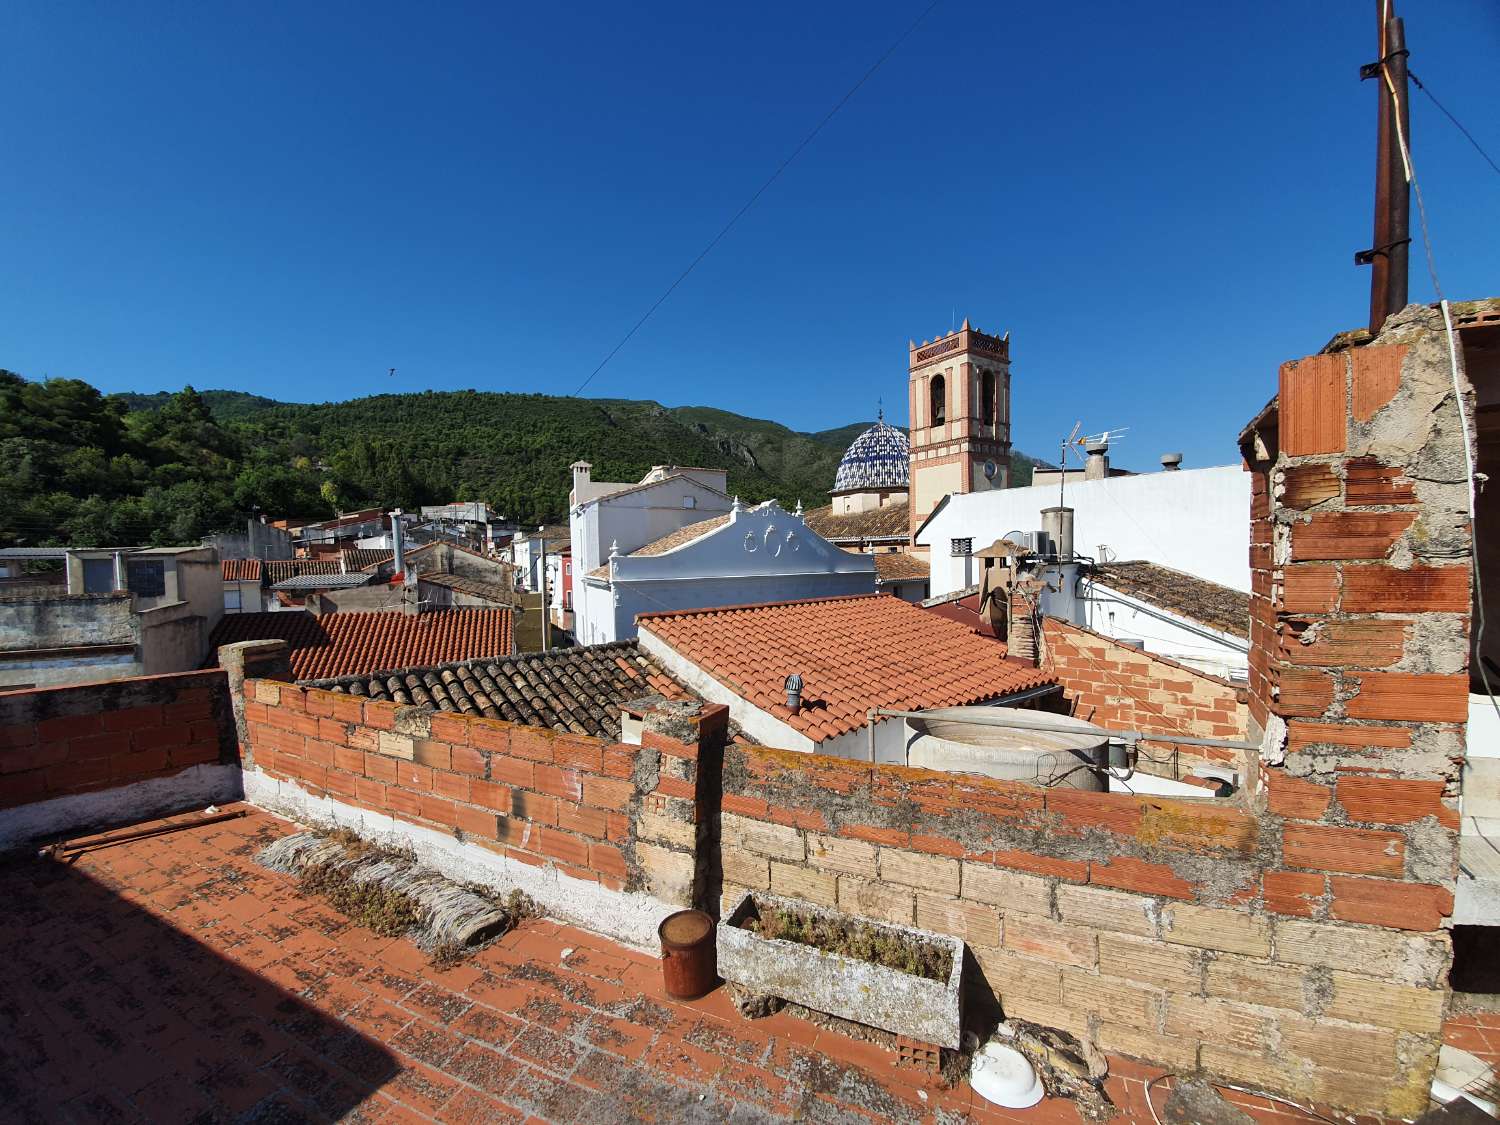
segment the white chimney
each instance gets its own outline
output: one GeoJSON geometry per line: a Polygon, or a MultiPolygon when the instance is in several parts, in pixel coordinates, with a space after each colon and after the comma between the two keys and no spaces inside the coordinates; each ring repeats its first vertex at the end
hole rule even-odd
{"type": "Polygon", "coordinates": [[[1165,471],[1176,471],[1180,469],[1183,458],[1182,452],[1169,452],[1161,456],[1160,461],[1165,471]]]}

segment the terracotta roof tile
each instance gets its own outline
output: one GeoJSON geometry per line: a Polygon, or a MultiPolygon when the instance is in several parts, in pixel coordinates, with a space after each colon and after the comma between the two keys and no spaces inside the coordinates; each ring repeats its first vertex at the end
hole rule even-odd
{"type": "Polygon", "coordinates": [[[638,625],[750,701],[819,741],[862,727],[870,707],[917,709],[975,703],[1057,681],[1035,667],[1008,658],[1003,644],[897,598],[884,595],[861,595],[792,602],[639,615],[638,625]],[[785,709],[783,683],[795,671],[804,678],[804,708],[795,716],[785,709]]]}
{"type": "Polygon", "coordinates": [[[317,574],[321,575],[341,572],[339,560],[319,559],[293,559],[289,560],[265,560],[264,571],[271,584],[297,576],[317,574]]]}
{"type": "Polygon", "coordinates": [[[881,551],[873,555],[878,583],[924,580],[929,578],[930,569],[928,563],[902,551],[881,551]]]}
{"type": "Polygon", "coordinates": [[[1094,572],[1094,581],[1178,615],[1241,638],[1249,638],[1250,597],[1248,593],[1218,584],[1196,576],[1146,561],[1128,561],[1099,565],[1094,572]]]}
{"type": "Polygon", "coordinates": [[[505,585],[453,574],[430,573],[419,573],[419,582],[444,587],[457,593],[484,598],[498,605],[512,605],[519,604],[519,599],[505,585]]]}
{"type": "Polygon", "coordinates": [[[293,675],[300,680],[373,673],[380,670],[423,667],[473,658],[510,656],[513,648],[509,608],[452,608],[410,615],[397,611],[367,612],[341,612],[315,617],[303,611],[229,614],[223,617],[210,638],[210,663],[220,645],[247,640],[280,639],[288,642],[293,675]]]}
{"type": "Polygon", "coordinates": [[[899,539],[905,542],[909,537],[909,510],[907,504],[895,504],[865,511],[834,515],[831,505],[808,510],[804,516],[805,524],[813,531],[832,542],[842,542],[875,539],[899,539]]]}
{"type": "Polygon", "coordinates": [[[263,564],[261,559],[223,559],[221,563],[222,581],[241,581],[260,582],[263,578],[263,564]]]}
{"type": "Polygon", "coordinates": [[[620,712],[624,703],[656,693],[674,699],[695,698],[684,687],[670,678],[633,641],[527,654],[500,660],[475,660],[407,671],[326,680],[319,684],[336,691],[444,711],[465,713],[613,739],[620,736],[620,712]]]}
{"type": "Polygon", "coordinates": [[[633,556],[649,556],[658,555],[684,545],[727,523],[730,518],[728,512],[684,526],[628,553],[633,556]]]}

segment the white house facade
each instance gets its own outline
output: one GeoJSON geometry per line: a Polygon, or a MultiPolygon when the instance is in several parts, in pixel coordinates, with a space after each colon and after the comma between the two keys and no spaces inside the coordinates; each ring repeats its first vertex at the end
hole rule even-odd
{"type": "MultiPolygon", "coordinates": [[[[1237,465],[1114,477],[1067,484],[1061,502],[1074,511],[1074,551],[1097,561],[1142,560],[1161,564],[1243,592],[1250,589],[1249,534],[1250,476],[1237,465]]],[[[976,584],[979,564],[969,554],[1013,533],[1038,531],[1043,527],[1042,511],[1059,505],[1059,489],[1054,485],[949,495],[915,532],[915,544],[928,549],[931,597],[936,598],[976,584]]]]}
{"type": "Polygon", "coordinates": [[[873,556],[840,550],[808,528],[798,513],[788,513],[772,500],[748,509],[735,500],[728,511],[627,552],[622,544],[600,564],[586,569],[575,557],[575,637],[584,645],[636,638],[636,614],[871,593],[877,588],[873,556]]]}

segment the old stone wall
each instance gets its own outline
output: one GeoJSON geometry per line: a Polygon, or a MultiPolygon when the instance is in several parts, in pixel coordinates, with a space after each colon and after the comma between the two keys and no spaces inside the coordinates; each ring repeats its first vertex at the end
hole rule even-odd
{"type": "Polygon", "coordinates": [[[1397,835],[1320,837],[1232,800],[1171,800],[1058,789],[732,745],[726,753],[721,822],[724,911],[747,890],[767,890],[864,916],[961,936],[1005,1014],[1071,1032],[1108,1050],[1356,1110],[1412,1116],[1423,1108],[1439,1042],[1449,944],[1437,931],[1443,902],[1414,899],[1397,918],[1362,893],[1373,880],[1329,873],[1328,869],[1388,875],[1408,861],[1397,835]]]}

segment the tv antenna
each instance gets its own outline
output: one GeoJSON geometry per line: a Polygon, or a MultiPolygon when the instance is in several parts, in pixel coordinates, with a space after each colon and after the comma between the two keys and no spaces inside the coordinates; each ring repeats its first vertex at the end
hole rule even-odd
{"type": "Polygon", "coordinates": [[[396,368],[392,367],[388,369],[388,377],[393,377],[396,371],[396,368]]]}
{"type": "Polygon", "coordinates": [[[1059,507],[1064,506],[1063,495],[1067,468],[1066,463],[1069,446],[1074,442],[1081,427],[1081,420],[1077,420],[1071,433],[1063,441],[1060,448],[1059,499],[1059,507]]]}

